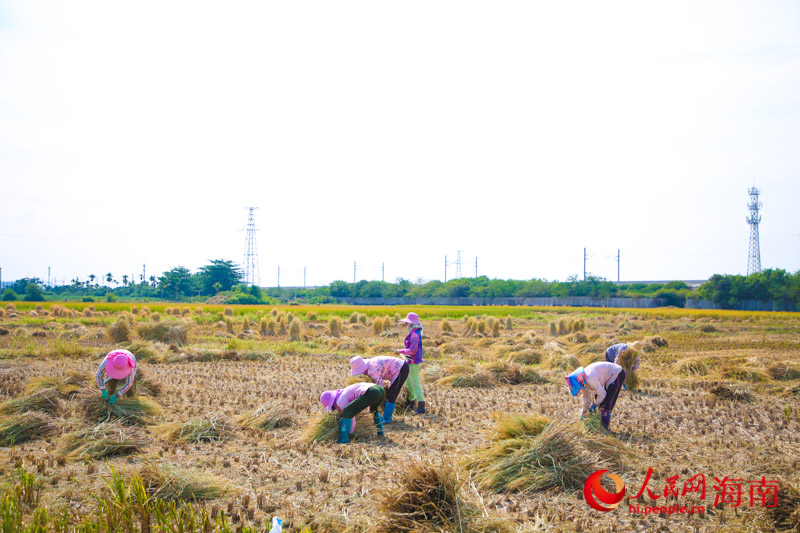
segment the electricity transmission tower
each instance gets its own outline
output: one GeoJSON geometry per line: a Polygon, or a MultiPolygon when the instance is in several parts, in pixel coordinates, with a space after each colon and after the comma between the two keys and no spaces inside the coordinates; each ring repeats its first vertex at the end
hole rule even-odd
{"type": "Polygon", "coordinates": [[[248,207],[249,211],[248,222],[246,230],[246,244],[243,263],[244,267],[244,283],[248,285],[255,285],[260,286],[260,273],[258,263],[258,258],[256,240],[256,229],[254,221],[254,211],[258,207],[248,207]]]}
{"type": "Polygon", "coordinates": [[[759,234],[758,228],[761,218],[759,211],[763,204],[759,200],[759,189],[755,186],[747,190],[750,196],[750,202],[748,206],[751,215],[747,218],[747,222],[750,226],[750,233],[748,258],[747,275],[760,272],[761,268],[759,234]]]}

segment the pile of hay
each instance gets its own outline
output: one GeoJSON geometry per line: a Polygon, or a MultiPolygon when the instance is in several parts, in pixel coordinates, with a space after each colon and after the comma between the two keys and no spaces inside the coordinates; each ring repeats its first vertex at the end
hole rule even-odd
{"type": "Polygon", "coordinates": [[[709,390],[710,394],[719,399],[737,401],[752,402],[754,399],[753,395],[748,391],[740,388],[733,388],[723,385],[717,385],[709,390]]]}
{"type": "Polygon", "coordinates": [[[478,507],[467,498],[455,470],[447,465],[435,465],[429,460],[403,467],[401,476],[393,486],[384,490],[379,505],[385,517],[379,527],[379,531],[390,532],[447,531],[480,531],[472,524],[480,513],[478,507]]]}
{"type": "Polygon", "coordinates": [[[783,362],[778,362],[771,365],[767,368],[767,374],[774,380],[791,380],[800,379],[800,367],[783,362]]]}
{"type": "Polygon", "coordinates": [[[268,431],[273,429],[294,426],[294,421],[290,410],[280,402],[274,401],[263,404],[254,410],[237,417],[237,422],[245,429],[259,429],[264,431],[268,431]]]}
{"type": "Polygon", "coordinates": [[[192,419],[182,423],[178,422],[162,424],[152,428],[155,433],[163,435],[167,439],[175,442],[179,441],[192,444],[225,440],[233,438],[235,434],[234,427],[223,417],[213,415],[207,419],[192,419]]]}
{"type": "Polygon", "coordinates": [[[545,490],[556,486],[569,490],[580,490],[590,473],[607,466],[608,462],[603,456],[612,457],[611,442],[595,443],[602,436],[596,435],[587,435],[580,425],[561,420],[549,423],[542,429],[539,424],[531,424],[530,431],[509,432],[510,438],[498,439],[489,447],[479,451],[466,465],[472,470],[476,480],[486,487],[497,492],[512,491],[527,493],[545,490]]]}
{"type": "Polygon", "coordinates": [[[61,454],[75,458],[83,458],[87,457],[97,460],[139,452],[144,445],[143,439],[134,437],[129,429],[118,423],[104,423],[95,427],[76,431],[66,434],[62,439],[61,454]]]}
{"type": "Polygon", "coordinates": [[[618,354],[616,359],[616,363],[623,367],[626,373],[625,383],[630,390],[637,390],[639,387],[639,380],[637,371],[633,370],[633,366],[635,363],[638,353],[630,348],[618,354]]]}
{"type": "Polygon", "coordinates": [[[79,408],[90,422],[105,422],[117,419],[127,424],[138,425],[144,425],[152,422],[161,414],[161,407],[151,399],[145,397],[119,398],[114,405],[110,405],[108,401],[102,398],[100,392],[95,389],[83,389],[77,393],[76,398],[79,408]]]}
{"type": "Polygon", "coordinates": [[[10,446],[52,435],[57,429],[53,420],[48,416],[38,412],[28,411],[20,414],[7,417],[0,419],[0,443],[4,446],[10,446]]]}
{"type": "Polygon", "coordinates": [[[778,500],[776,506],[766,508],[767,517],[773,521],[775,530],[780,531],[800,531],[800,487],[796,484],[788,482],[784,480],[780,480],[777,488],[778,500]]]}
{"type": "Polygon", "coordinates": [[[0,414],[7,415],[18,414],[31,411],[35,411],[52,414],[59,410],[62,396],[56,388],[44,388],[36,392],[8,400],[0,404],[0,414]]]}
{"type": "Polygon", "coordinates": [[[167,501],[191,501],[217,499],[224,495],[228,490],[226,482],[214,475],[204,471],[180,466],[176,464],[158,464],[148,461],[139,472],[148,495],[152,497],[167,501]]]}
{"type": "Polygon", "coordinates": [[[532,349],[522,349],[524,350],[510,352],[506,359],[510,362],[525,365],[529,365],[540,364],[542,360],[542,356],[540,352],[532,349]]]}
{"type": "MultiPolygon", "coordinates": [[[[312,417],[302,437],[304,441],[309,443],[316,442],[335,442],[338,438],[338,423],[341,417],[337,412],[333,412],[317,414],[312,417]]],[[[377,430],[372,419],[372,415],[367,408],[356,415],[356,425],[353,435],[352,433],[350,439],[362,440],[366,439],[377,434],[377,430]]]]}
{"type": "Polygon", "coordinates": [[[496,415],[495,420],[494,433],[489,437],[494,441],[499,441],[527,436],[535,436],[541,433],[547,425],[553,421],[548,417],[540,415],[524,415],[503,413],[496,415]]]}
{"type": "Polygon", "coordinates": [[[143,340],[156,341],[179,346],[186,344],[188,341],[188,336],[191,326],[189,321],[178,320],[179,321],[142,323],[137,326],[137,332],[143,340]]]}
{"type": "Polygon", "coordinates": [[[437,384],[444,386],[448,386],[458,388],[464,387],[471,388],[490,388],[496,386],[496,380],[494,374],[490,371],[468,363],[454,363],[447,365],[444,369],[445,376],[438,379],[437,384]]]}
{"type": "Polygon", "coordinates": [[[494,374],[496,379],[501,383],[514,385],[526,383],[544,383],[548,381],[539,374],[531,365],[523,365],[501,361],[496,361],[486,365],[485,368],[494,374]]]}
{"type": "Polygon", "coordinates": [[[574,370],[580,366],[580,362],[574,354],[568,354],[559,346],[555,343],[549,343],[544,347],[548,350],[542,360],[542,367],[551,370],[570,371],[574,370]]]}

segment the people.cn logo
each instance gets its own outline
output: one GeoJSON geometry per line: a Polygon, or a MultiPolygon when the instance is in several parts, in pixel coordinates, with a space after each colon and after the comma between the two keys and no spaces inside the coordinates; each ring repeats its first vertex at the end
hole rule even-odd
{"type": "Polygon", "coordinates": [[[614,510],[624,498],[626,490],[623,480],[618,476],[609,472],[608,470],[599,470],[590,475],[587,479],[584,485],[584,497],[586,502],[593,508],[597,510],[606,512],[614,510]],[[605,490],[601,484],[601,477],[607,473],[614,482],[616,491],[612,493],[605,490]],[[609,506],[605,508],[601,503],[609,506]]]}

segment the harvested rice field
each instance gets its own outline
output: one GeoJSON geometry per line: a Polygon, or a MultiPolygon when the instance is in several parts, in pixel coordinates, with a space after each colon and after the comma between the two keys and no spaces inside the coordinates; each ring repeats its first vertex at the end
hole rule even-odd
{"type": "Polygon", "coordinates": [[[428,531],[696,531],[800,531],[800,320],[794,314],[709,311],[478,307],[389,308],[329,306],[287,307],[108,304],[39,305],[19,303],[0,306],[0,531],[221,531],[270,531],[272,516],[282,517],[287,532],[428,531]],[[428,413],[418,416],[400,406],[379,438],[369,416],[359,417],[356,436],[348,446],[332,443],[319,400],[320,392],[350,383],[349,357],[387,355],[402,347],[406,329],[395,321],[411,310],[418,312],[424,326],[422,379],[428,413]],[[635,389],[621,391],[607,434],[594,415],[580,420],[580,398],[570,397],[563,375],[579,366],[603,359],[606,346],[639,340],[645,343],[635,389]],[[138,359],[137,396],[108,407],[94,385],[94,373],[104,354],[115,348],[129,349],[138,359]],[[614,510],[593,509],[586,497],[604,499],[586,480],[599,469],[605,494],[621,493],[608,474],[619,476],[626,492],[614,510]]]}

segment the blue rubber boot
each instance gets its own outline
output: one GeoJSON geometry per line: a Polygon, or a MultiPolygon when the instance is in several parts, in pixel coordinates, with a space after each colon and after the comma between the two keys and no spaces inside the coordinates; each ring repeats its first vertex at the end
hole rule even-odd
{"type": "Polygon", "coordinates": [[[389,424],[392,420],[392,416],[395,409],[395,403],[391,403],[387,401],[384,406],[383,421],[384,424],[389,424]]]}
{"type": "Polygon", "coordinates": [[[383,419],[380,413],[377,410],[371,414],[373,414],[373,421],[377,429],[377,436],[384,436],[383,427],[383,419]]]}
{"type": "Polygon", "coordinates": [[[339,435],[337,443],[349,443],[349,434],[351,429],[352,419],[348,418],[342,418],[339,422],[339,435]]]}

